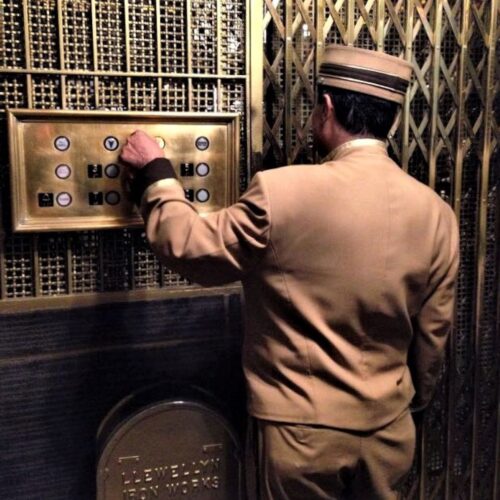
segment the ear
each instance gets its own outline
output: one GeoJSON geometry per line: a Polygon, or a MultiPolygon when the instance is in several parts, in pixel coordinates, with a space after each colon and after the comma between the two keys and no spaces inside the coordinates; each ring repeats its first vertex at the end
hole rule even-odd
{"type": "Polygon", "coordinates": [[[321,99],[322,107],[322,114],[321,112],[322,121],[325,122],[334,117],[335,113],[334,106],[331,96],[327,93],[326,93],[324,94],[323,94],[321,99]]]}

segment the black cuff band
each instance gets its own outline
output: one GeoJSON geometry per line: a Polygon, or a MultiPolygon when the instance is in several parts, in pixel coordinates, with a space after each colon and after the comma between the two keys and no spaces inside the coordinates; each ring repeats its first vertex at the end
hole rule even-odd
{"type": "Polygon", "coordinates": [[[136,205],[140,205],[141,200],[144,193],[149,186],[160,180],[172,178],[177,179],[177,176],[171,163],[168,159],[162,158],[157,158],[146,165],[142,168],[135,171],[135,176],[131,184],[131,191],[132,199],[136,205]]]}

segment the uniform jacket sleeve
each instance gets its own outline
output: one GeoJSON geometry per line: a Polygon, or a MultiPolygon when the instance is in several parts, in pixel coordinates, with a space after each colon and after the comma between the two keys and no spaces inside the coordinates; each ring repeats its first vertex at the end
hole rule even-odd
{"type": "Polygon", "coordinates": [[[435,247],[429,282],[425,299],[417,316],[413,319],[414,329],[414,335],[409,353],[409,364],[416,393],[412,403],[412,410],[417,411],[424,409],[431,401],[445,355],[446,344],[451,328],[454,313],[455,291],[455,284],[459,261],[459,242],[457,222],[451,209],[446,207],[438,227],[435,247]]]}
{"type": "Polygon", "coordinates": [[[270,206],[261,174],[257,174],[253,179],[247,192],[232,206],[203,216],[199,215],[194,205],[185,199],[184,190],[180,182],[176,178],[172,168],[165,168],[168,160],[156,160],[147,166],[135,183],[136,189],[141,197],[141,212],[145,221],[147,238],[155,254],[171,269],[192,281],[206,286],[222,284],[239,280],[257,264],[264,254],[269,241],[271,221],[270,206]]]}

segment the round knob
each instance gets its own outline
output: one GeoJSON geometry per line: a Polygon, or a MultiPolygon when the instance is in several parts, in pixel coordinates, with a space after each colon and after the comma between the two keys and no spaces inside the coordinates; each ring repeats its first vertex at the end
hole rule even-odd
{"type": "Polygon", "coordinates": [[[202,136],[197,138],[195,144],[198,150],[203,151],[207,150],[210,144],[210,143],[207,137],[202,136]]]}
{"type": "Polygon", "coordinates": [[[119,166],[115,164],[109,164],[109,165],[105,167],[105,172],[106,176],[110,178],[115,178],[119,176],[120,170],[119,166]]]}
{"type": "Polygon", "coordinates": [[[118,139],[112,136],[108,136],[104,141],[104,147],[109,151],[114,151],[118,148],[119,144],[119,143],[118,139]]]}
{"type": "Polygon", "coordinates": [[[119,203],[120,201],[120,194],[116,191],[109,191],[105,196],[106,202],[111,205],[115,205],[119,203]]]}
{"type": "Polygon", "coordinates": [[[70,146],[70,141],[67,137],[63,136],[59,136],[54,140],[54,145],[57,150],[62,152],[68,150],[70,146]]]}
{"type": "Polygon", "coordinates": [[[72,202],[72,198],[70,194],[66,192],[62,192],[57,195],[56,200],[58,204],[62,207],[66,207],[70,205],[72,202]]]}
{"type": "Polygon", "coordinates": [[[198,201],[203,203],[208,201],[210,197],[210,196],[209,192],[205,189],[201,189],[197,191],[196,196],[197,201],[198,201]]]}
{"type": "Polygon", "coordinates": [[[196,172],[198,176],[204,177],[208,175],[210,171],[210,168],[208,164],[206,163],[199,163],[196,168],[196,172]]]}
{"type": "Polygon", "coordinates": [[[68,165],[64,164],[61,164],[56,167],[55,172],[56,176],[61,179],[66,179],[70,177],[71,173],[71,169],[68,165]]]}

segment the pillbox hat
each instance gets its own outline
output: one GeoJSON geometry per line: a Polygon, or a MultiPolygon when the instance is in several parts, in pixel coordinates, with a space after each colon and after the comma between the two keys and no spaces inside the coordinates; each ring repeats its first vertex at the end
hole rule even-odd
{"type": "Polygon", "coordinates": [[[367,94],[402,104],[412,73],[412,68],[411,64],[397,57],[380,52],[339,45],[330,45],[325,50],[318,76],[317,84],[321,85],[340,88],[367,94]]]}

